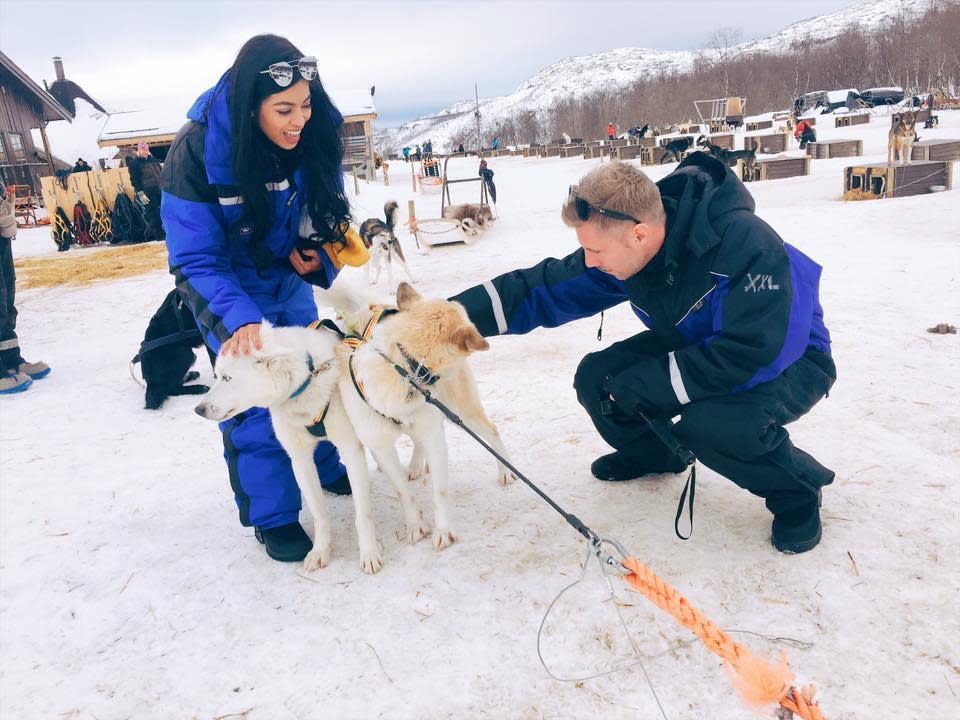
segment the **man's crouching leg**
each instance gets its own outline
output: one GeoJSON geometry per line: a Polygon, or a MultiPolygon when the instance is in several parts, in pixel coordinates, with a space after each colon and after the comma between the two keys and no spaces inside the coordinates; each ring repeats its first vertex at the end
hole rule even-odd
{"type": "Polygon", "coordinates": [[[833,482],[834,473],[808,454],[793,445],[775,412],[746,393],[741,396],[732,396],[694,403],[686,407],[676,428],[677,434],[702,463],[753,494],[765,499],[766,506],[773,513],[772,542],[779,551],[791,553],[805,552],[818,545],[821,535],[820,511],[820,487],[833,482]]]}
{"type": "Polygon", "coordinates": [[[585,355],[578,368],[574,380],[578,400],[587,412],[600,435],[616,451],[597,458],[591,465],[591,473],[598,479],[606,481],[625,481],[649,475],[682,472],[686,465],[671,454],[650,430],[649,425],[639,416],[628,415],[609,399],[609,395],[603,388],[604,378],[618,373],[637,362],[640,357],[650,355],[642,351],[649,346],[645,336],[641,335],[615,344],[602,351],[585,355]]]}

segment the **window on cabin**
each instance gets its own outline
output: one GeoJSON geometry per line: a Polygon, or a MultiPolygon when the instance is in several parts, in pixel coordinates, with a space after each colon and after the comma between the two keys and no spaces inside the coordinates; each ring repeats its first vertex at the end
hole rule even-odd
{"type": "Polygon", "coordinates": [[[27,160],[22,135],[17,133],[8,133],[11,149],[11,153],[14,163],[26,163],[27,160]]]}

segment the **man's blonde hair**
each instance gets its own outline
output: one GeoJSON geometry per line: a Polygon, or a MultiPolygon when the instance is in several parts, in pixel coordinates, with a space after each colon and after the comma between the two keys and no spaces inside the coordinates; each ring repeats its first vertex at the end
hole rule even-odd
{"type": "MultiPolygon", "coordinates": [[[[656,225],[665,223],[665,214],[659,190],[653,181],[641,171],[626,162],[616,161],[603,165],[585,175],[575,187],[575,193],[593,206],[627,214],[643,222],[656,225]]],[[[561,217],[567,226],[576,227],[584,223],[577,214],[574,198],[568,197],[562,206],[561,217]]],[[[609,218],[593,211],[588,220],[603,228],[622,221],[609,218]]]]}

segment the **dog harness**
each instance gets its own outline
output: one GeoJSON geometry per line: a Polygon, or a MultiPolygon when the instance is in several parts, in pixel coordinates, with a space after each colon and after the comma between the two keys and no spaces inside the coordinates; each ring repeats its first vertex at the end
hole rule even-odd
{"type": "MultiPolygon", "coordinates": [[[[354,367],[354,352],[370,339],[376,326],[383,319],[400,311],[396,309],[380,305],[371,305],[369,308],[373,313],[361,332],[346,334],[330,319],[316,320],[307,327],[316,330],[321,328],[335,332],[352,351],[347,362],[349,375],[354,388],[361,399],[377,413],[398,425],[402,425],[401,421],[377,410],[370,402],[354,367]]],[[[397,347],[416,380],[424,385],[433,385],[439,380],[439,376],[413,357],[403,346],[397,343],[397,347]]],[[[326,433],[323,423],[329,407],[329,403],[306,429],[316,437],[324,437],[326,433]]],[[[291,397],[295,397],[305,390],[314,375],[311,371],[311,375],[291,397]]],[[[379,354],[390,363],[394,365],[393,360],[380,351],[379,354]]],[[[308,370],[312,364],[312,359],[308,354],[308,370]]]]}

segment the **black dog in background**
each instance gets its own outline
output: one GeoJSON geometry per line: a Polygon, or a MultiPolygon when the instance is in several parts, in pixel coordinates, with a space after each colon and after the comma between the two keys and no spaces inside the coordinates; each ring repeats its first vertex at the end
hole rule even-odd
{"type": "Polygon", "coordinates": [[[687,151],[692,146],[692,140],[690,136],[679,138],[672,140],[663,146],[665,151],[664,155],[661,159],[660,164],[664,164],[672,156],[676,162],[680,162],[682,153],[687,151]]]}
{"type": "Polygon", "coordinates": [[[145,409],[159,409],[168,397],[183,395],[199,395],[207,392],[210,387],[203,385],[188,385],[184,384],[199,379],[199,373],[190,370],[196,359],[194,349],[204,344],[191,312],[175,288],[167,296],[150,320],[138,354],[134,357],[132,363],[140,362],[144,380],[146,384],[145,409]]]}

